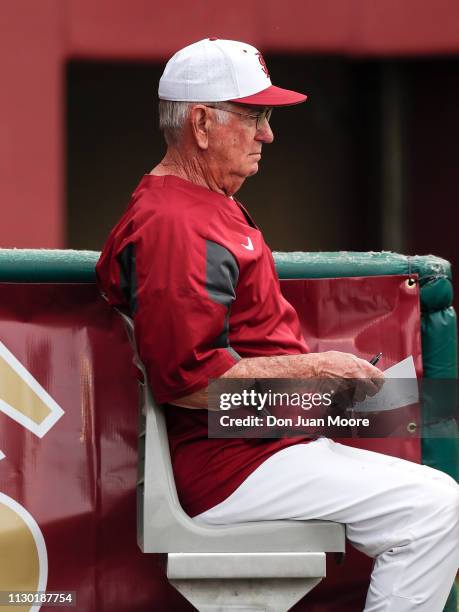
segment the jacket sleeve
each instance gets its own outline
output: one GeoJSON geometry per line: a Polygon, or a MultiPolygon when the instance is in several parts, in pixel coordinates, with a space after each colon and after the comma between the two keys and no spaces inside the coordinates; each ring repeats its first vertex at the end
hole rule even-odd
{"type": "Polygon", "coordinates": [[[231,306],[235,298],[239,271],[236,260],[231,252],[222,245],[208,239],[174,218],[147,224],[118,253],[120,291],[124,295],[135,324],[136,339],[140,357],[145,366],[155,399],[161,403],[170,402],[207,386],[210,378],[218,378],[240,359],[229,343],[229,318],[231,306]]]}

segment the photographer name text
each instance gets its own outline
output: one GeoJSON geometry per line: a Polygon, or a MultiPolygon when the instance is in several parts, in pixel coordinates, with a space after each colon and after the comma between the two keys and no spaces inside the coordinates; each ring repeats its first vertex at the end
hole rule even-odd
{"type": "Polygon", "coordinates": [[[369,427],[371,421],[367,418],[360,418],[328,415],[326,418],[307,418],[300,415],[294,419],[287,417],[277,417],[273,415],[256,416],[252,415],[244,417],[235,417],[225,414],[219,418],[219,422],[222,427],[327,427],[369,427]]]}

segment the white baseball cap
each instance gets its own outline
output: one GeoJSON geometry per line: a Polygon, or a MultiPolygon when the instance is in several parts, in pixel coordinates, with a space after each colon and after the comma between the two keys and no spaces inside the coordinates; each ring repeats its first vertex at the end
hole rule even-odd
{"type": "Polygon", "coordinates": [[[297,104],[305,101],[308,96],[294,91],[280,88],[272,85],[267,67],[262,55],[255,47],[241,42],[219,39],[212,37],[194,43],[178,51],[168,62],[159,83],[159,98],[163,100],[192,102],[207,101],[211,102],[231,101],[243,104],[270,106],[285,106],[297,104]]]}

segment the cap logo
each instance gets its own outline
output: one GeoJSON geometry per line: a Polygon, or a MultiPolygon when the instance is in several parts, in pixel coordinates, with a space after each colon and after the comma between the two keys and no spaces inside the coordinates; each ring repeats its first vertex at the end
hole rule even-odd
{"type": "Polygon", "coordinates": [[[262,68],[263,72],[266,74],[267,78],[270,78],[269,72],[265,61],[261,53],[259,52],[256,54],[258,58],[262,68]]]}

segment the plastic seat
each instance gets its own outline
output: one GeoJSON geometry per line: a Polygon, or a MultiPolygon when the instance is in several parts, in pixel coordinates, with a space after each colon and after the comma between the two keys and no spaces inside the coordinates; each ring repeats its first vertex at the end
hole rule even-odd
{"type": "Polygon", "coordinates": [[[141,550],[146,553],[163,553],[169,582],[183,594],[198,610],[214,611],[235,610],[269,610],[280,612],[289,609],[326,575],[325,552],[343,553],[345,548],[345,530],[343,525],[325,521],[267,521],[217,526],[204,526],[193,521],[181,508],[178,498],[171,464],[164,412],[154,401],[148,385],[141,385],[141,401],[139,435],[139,475],[137,487],[138,541],[141,550]]]}

